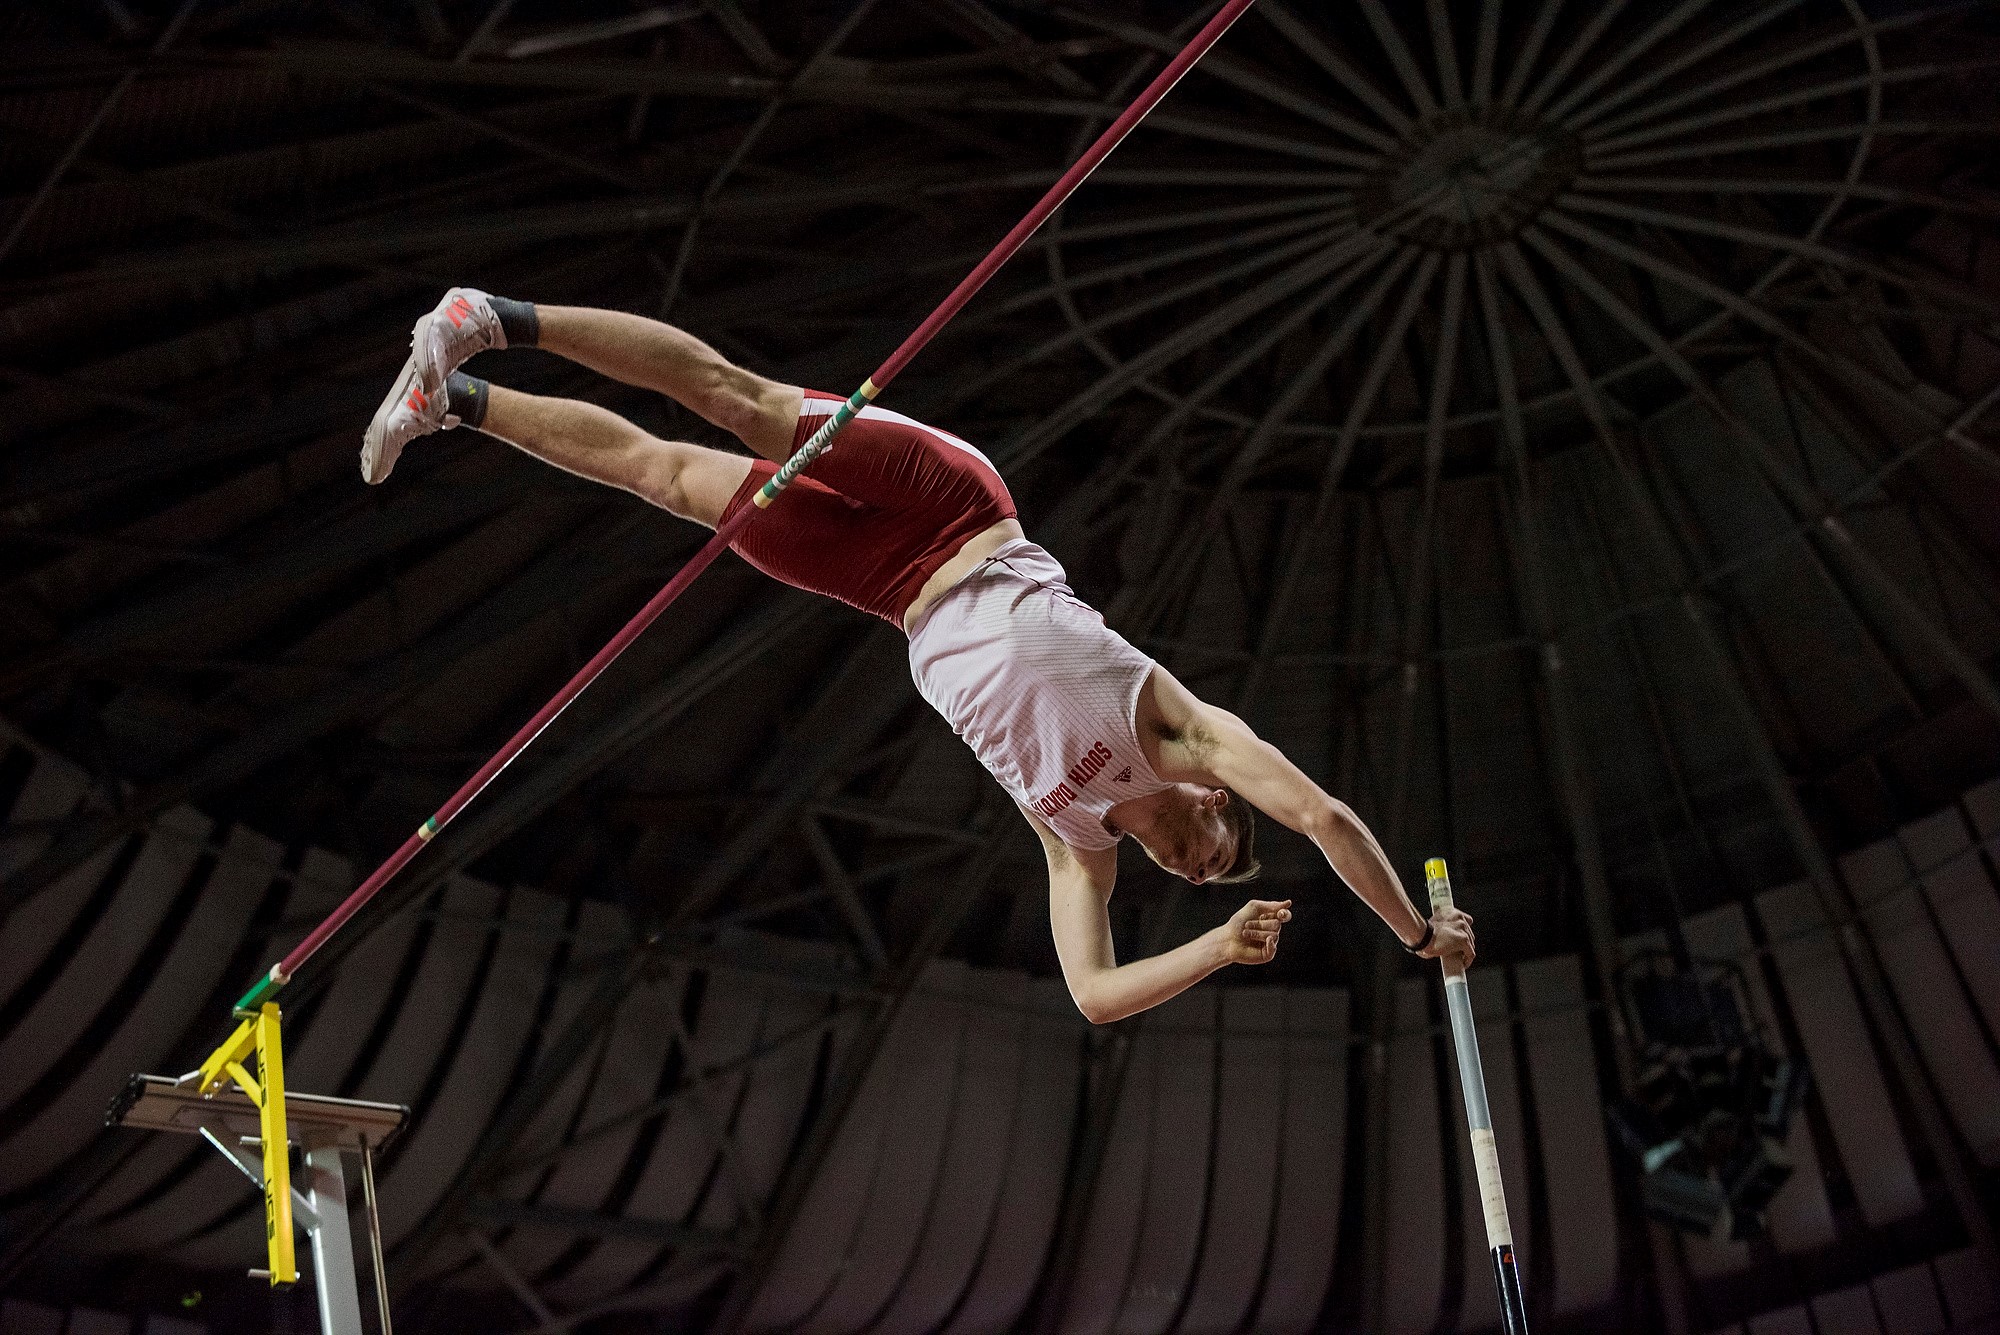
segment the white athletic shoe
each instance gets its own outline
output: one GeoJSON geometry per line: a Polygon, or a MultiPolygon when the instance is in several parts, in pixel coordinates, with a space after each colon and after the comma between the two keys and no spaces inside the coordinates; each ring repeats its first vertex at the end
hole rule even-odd
{"type": "Polygon", "coordinates": [[[426,392],[442,387],[447,377],[480,351],[507,348],[505,332],[486,292],[456,286],[448,291],[435,309],[419,319],[413,329],[412,350],[419,363],[426,392]]]}
{"type": "Polygon", "coordinates": [[[372,486],[386,480],[405,446],[417,437],[459,425],[459,419],[446,411],[449,399],[442,385],[426,390],[418,355],[413,352],[396,380],[394,389],[379,407],[364,436],[360,462],[363,480],[372,486]]]}
{"type": "Polygon", "coordinates": [[[415,437],[459,425],[457,419],[446,414],[445,382],[450,374],[480,351],[507,347],[505,333],[486,293],[474,289],[450,288],[436,308],[419,318],[412,332],[411,353],[388,396],[382,401],[364,434],[360,467],[365,481],[377,485],[389,476],[404,446],[415,437]]]}

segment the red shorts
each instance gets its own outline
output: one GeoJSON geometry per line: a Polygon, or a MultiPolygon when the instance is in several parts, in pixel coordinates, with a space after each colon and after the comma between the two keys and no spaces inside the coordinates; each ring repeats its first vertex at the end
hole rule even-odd
{"type": "MultiPolygon", "coordinates": [[[[864,408],[836,437],[831,447],[732,542],[732,549],[758,569],[790,585],[833,598],[902,626],[902,615],[929,579],[973,536],[1017,514],[1012,498],[990,461],[964,441],[902,415],[872,406],[864,408]]],[[[792,445],[796,451],[844,399],[807,389],[792,445]]],[[[774,474],[778,465],[759,459],[724,511],[725,522],[774,474]]]]}

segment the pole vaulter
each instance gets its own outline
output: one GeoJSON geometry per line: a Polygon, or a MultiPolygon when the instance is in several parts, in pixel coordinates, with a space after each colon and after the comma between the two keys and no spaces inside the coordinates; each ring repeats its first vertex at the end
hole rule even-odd
{"type": "Polygon", "coordinates": [[[829,449],[838,433],[886,387],[1088,177],[1255,1],[1229,0],[1202,29],[976,267],[756,493],[754,506],[745,506],[721,526],[695,556],[492,757],[306,937],[236,1002],[237,1013],[253,1012],[274,996],[349,919],[369,903],[416,855],[499,775],[727,549],[736,535],[785,491],[801,472],[829,449]]]}
{"type": "MultiPolygon", "coordinates": [[[[410,357],[362,437],[361,472],[371,485],[387,480],[401,452],[422,437],[464,425],[565,470],[625,491],[715,532],[699,553],[492,758],[237,1003],[238,1031],[186,1081],[207,1097],[235,1084],[267,1119],[265,1184],[274,1285],[292,1279],[277,992],[663,612],[726,547],[769,576],[891,621],[909,637],[911,672],[921,694],[970,746],[1039,836],[1048,860],[1052,937],[1073,1000],[1092,1023],[1108,1023],[1158,1005],[1222,967],[1272,961],[1292,902],[1251,899],[1225,922],[1169,951],[1119,963],[1108,914],[1121,841],[1129,837],[1162,869],[1195,884],[1244,882],[1257,876],[1254,810],[1309,838],[1340,879],[1418,956],[1470,965],[1476,954],[1471,918],[1444,900],[1421,913],[1366,824],[1233,713],[1206,702],[1120,635],[1070,589],[1059,561],[1027,538],[1003,477],[973,444],[871,403],[1253,2],[1231,0],[864,384],[846,398],[773,380],[730,362],[689,332],[629,312],[535,304],[456,286],[413,328],[410,357]],[[738,438],[750,455],[658,438],[594,404],[514,392],[458,369],[483,350],[535,345],[626,383],[653,389],[738,438]],[[790,488],[793,496],[760,523],[756,519],[790,488]],[[845,428],[847,447],[826,453],[845,428]]],[[[1337,247],[1321,262],[1335,268],[1350,258],[1337,247]]],[[[1475,1117],[1475,1152],[1491,1135],[1475,1117]]]]}
{"type": "MultiPolygon", "coordinates": [[[[300,1273],[293,1244],[296,1221],[305,1219],[316,1247],[346,1244],[344,1228],[322,1228],[310,1200],[291,1184],[290,1150],[299,1129],[288,1125],[287,1107],[297,1101],[300,1116],[309,1111],[301,1096],[288,1095],[283,1074],[281,1015],[275,996],[340,928],[366,905],[636,640],[749,525],[775,501],[981,288],[1222,36],[1254,0],[1228,0],[1181,52],[909,337],[778,467],[749,503],[715,525],[716,532],[694,557],[495,754],[332,912],[237,1001],[234,1011],[239,1025],[196,1071],[175,1081],[139,1076],[134,1084],[154,1100],[192,1097],[200,1108],[240,1097],[258,1120],[269,1267],[261,1272],[275,1288],[295,1283],[300,1273]]],[[[359,1330],[350,1264],[330,1266],[320,1282],[322,1314],[328,1332],[359,1330]]],[[[374,1139],[362,1138],[365,1190],[374,1196],[367,1152],[382,1138],[378,1128],[374,1139]]],[[[378,1291],[386,1292],[379,1261],[379,1238],[375,1238],[378,1291]]],[[[368,437],[379,450],[382,413],[368,437]]],[[[143,1100],[129,1089],[125,1101],[137,1109],[143,1100]]],[[[1266,952],[1276,949],[1274,920],[1266,952]]],[[[419,391],[409,401],[421,405],[428,397],[419,391]]],[[[393,401],[411,388],[399,382],[393,401]]],[[[238,1168],[253,1171],[229,1150],[238,1168]]],[[[372,1104],[361,1112],[380,1114],[372,1104]]]]}

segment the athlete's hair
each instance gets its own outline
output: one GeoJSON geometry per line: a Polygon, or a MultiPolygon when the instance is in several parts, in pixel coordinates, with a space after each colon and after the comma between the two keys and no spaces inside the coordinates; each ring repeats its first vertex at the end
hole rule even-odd
{"type": "Polygon", "coordinates": [[[1227,870],[1211,879],[1208,884],[1233,884],[1255,879],[1261,871],[1261,864],[1256,855],[1255,846],[1255,821],[1253,807],[1232,791],[1224,789],[1229,795],[1229,799],[1222,809],[1224,823],[1235,831],[1237,838],[1236,856],[1227,870]]]}

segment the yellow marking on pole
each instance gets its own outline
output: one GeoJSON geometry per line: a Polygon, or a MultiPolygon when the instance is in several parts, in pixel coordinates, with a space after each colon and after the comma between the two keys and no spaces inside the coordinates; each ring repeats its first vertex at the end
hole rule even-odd
{"type": "Polygon", "coordinates": [[[871,378],[865,380],[859,391],[862,397],[872,401],[880,391],[871,378]]]}

